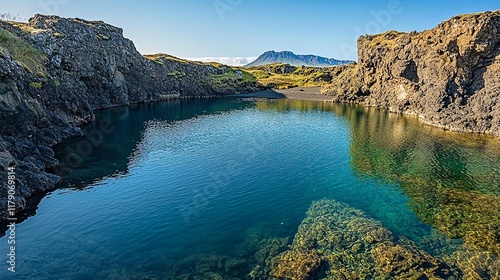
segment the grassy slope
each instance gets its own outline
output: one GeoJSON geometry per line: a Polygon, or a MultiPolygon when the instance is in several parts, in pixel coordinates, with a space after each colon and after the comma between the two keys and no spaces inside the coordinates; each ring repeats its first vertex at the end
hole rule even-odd
{"type": "Polygon", "coordinates": [[[45,55],[39,50],[30,45],[25,41],[4,28],[0,27],[0,50],[7,52],[9,54],[17,61],[28,71],[37,76],[42,77],[46,77],[46,72],[45,68],[43,64],[47,59],[45,55]]]}
{"type": "Polygon", "coordinates": [[[265,87],[282,89],[301,86],[306,87],[319,86],[328,84],[331,77],[330,73],[333,67],[318,68],[320,67],[296,67],[285,64],[277,63],[260,66],[256,66],[247,68],[227,66],[216,62],[199,62],[182,59],[166,54],[156,54],[143,56],[162,66],[166,60],[173,61],[180,63],[187,64],[210,65],[220,70],[222,69],[223,74],[211,75],[209,78],[210,83],[216,88],[220,89],[233,86],[236,84],[257,83],[265,87]]]}
{"type": "MultiPolygon", "coordinates": [[[[243,70],[236,67],[232,67],[214,62],[206,62],[191,61],[164,54],[154,54],[152,55],[143,55],[147,58],[160,65],[164,65],[169,62],[187,65],[202,65],[215,68],[212,74],[205,77],[207,81],[215,91],[228,93],[232,91],[238,91],[245,88],[255,86],[257,85],[257,79],[252,75],[246,71],[243,70]]],[[[167,75],[177,78],[181,78],[185,75],[190,75],[187,73],[183,73],[175,70],[167,75]]]]}
{"type": "Polygon", "coordinates": [[[282,89],[299,86],[304,87],[320,86],[328,83],[330,74],[332,67],[326,67],[322,68],[316,67],[302,67],[304,66],[297,67],[279,63],[270,64],[261,66],[250,67],[246,69],[251,75],[255,76],[259,83],[267,87],[277,88],[282,89]]]}

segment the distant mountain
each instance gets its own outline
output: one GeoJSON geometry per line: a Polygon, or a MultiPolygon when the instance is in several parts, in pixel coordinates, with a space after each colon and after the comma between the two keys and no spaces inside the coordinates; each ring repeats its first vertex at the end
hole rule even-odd
{"type": "Polygon", "coordinates": [[[244,66],[246,67],[253,66],[257,66],[274,63],[278,62],[295,66],[299,66],[326,67],[352,63],[354,61],[347,60],[339,60],[331,58],[327,58],[313,55],[297,55],[289,51],[285,51],[277,52],[273,51],[268,51],[259,56],[256,60],[244,66]]]}

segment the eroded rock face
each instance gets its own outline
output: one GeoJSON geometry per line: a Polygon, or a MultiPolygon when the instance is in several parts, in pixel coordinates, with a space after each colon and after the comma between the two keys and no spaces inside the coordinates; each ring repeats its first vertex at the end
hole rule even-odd
{"type": "MultiPolygon", "coordinates": [[[[135,48],[132,42],[124,37],[121,29],[101,22],[93,22],[80,19],[67,19],[54,16],[37,15],[29,20],[28,24],[0,22],[1,33],[12,39],[12,49],[25,48],[32,52],[23,56],[0,48],[0,154],[11,154],[17,165],[16,209],[22,209],[26,204],[26,198],[38,192],[53,189],[59,177],[44,171],[57,163],[49,147],[70,136],[82,134],[77,126],[94,119],[93,110],[136,103],[183,97],[199,97],[257,91],[259,88],[256,83],[239,83],[232,87],[226,87],[221,91],[211,83],[210,76],[225,74],[228,70],[221,67],[172,59],[158,59],[154,61],[143,57],[135,48]]],[[[0,191],[0,220],[6,219],[6,180],[2,180],[0,191]]],[[[0,174],[3,178],[6,173],[2,170],[0,174]]]]}
{"type": "Polygon", "coordinates": [[[393,112],[417,115],[426,123],[457,131],[484,133],[500,136],[500,11],[457,16],[440,24],[434,29],[421,32],[402,33],[393,31],[378,35],[361,36],[358,41],[358,68],[350,72],[352,77],[342,85],[323,88],[324,93],[338,96],[339,101],[355,102],[387,109],[393,112]],[[349,87],[360,88],[355,93],[349,87]]]}

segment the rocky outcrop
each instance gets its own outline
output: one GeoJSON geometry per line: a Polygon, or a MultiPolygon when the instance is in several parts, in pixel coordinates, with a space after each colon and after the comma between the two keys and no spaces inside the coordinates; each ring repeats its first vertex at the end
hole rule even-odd
{"type": "Polygon", "coordinates": [[[417,115],[425,123],[456,131],[482,133],[500,136],[500,11],[457,16],[440,24],[434,29],[421,32],[402,33],[393,31],[378,35],[361,36],[358,41],[358,65],[335,80],[333,84],[323,88],[323,93],[337,96],[338,101],[359,103],[370,106],[375,106],[387,109],[393,112],[417,115]]]}
{"type": "Polygon", "coordinates": [[[44,171],[58,163],[50,146],[70,136],[82,134],[78,126],[94,119],[93,110],[136,103],[183,97],[199,97],[255,91],[259,89],[256,82],[246,80],[237,76],[231,79],[235,86],[221,89],[213,81],[234,72],[228,67],[188,62],[164,55],[149,59],[142,56],[135,48],[132,42],[124,37],[121,29],[101,22],[93,22],[80,19],[67,19],[54,16],[36,15],[26,23],[0,22],[0,121],[0,159],[2,163],[0,197],[0,220],[6,217],[7,191],[4,168],[16,164],[17,181],[15,198],[17,211],[26,207],[26,198],[36,193],[55,188],[58,177],[44,171]]]}
{"type": "Polygon", "coordinates": [[[397,236],[389,230],[383,227],[380,222],[370,218],[361,211],[339,202],[323,199],[312,204],[300,226],[290,249],[282,253],[272,261],[271,279],[291,279],[295,280],[320,279],[461,279],[461,271],[434,257],[419,248],[411,241],[401,236],[397,236]]]}

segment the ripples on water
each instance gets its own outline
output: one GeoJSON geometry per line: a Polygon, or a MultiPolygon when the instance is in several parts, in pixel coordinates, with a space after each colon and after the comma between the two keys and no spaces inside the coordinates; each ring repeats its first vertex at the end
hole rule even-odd
{"type": "MultiPolygon", "coordinates": [[[[287,247],[304,239],[320,240],[313,234],[294,237],[300,224],[305,231],[309,225],[316,225],[326,214],[318,216],[313,207],[306,213],[312,202],[326,198],[334,201],[330,215],[350,216],[341,211],[361,211],[370,218],[364,221],[374,227],[382,227],[453,266],[461,277],[494,277],[497,272],[500,238],[500,145],[496,139],[451,133],[420,125],[416,120],[372,109],[338,104],[280,100],[271,102],[219,100],[183,100],[106,110],[97,113],[97,121],[85,128],[89,131],[101,130],[103,121],[112,120],[113,129],[85,156],[77,151],[84,138],[73,139],[54,148],[61,163],[56,171],[63,176],[62,189],[46,196],[33,216],[18,226],[19,279],[119,279],[123,278],[200,279],[269,278],[269,274],[284,273],[277,264],[280,257],[291,255],[298,263],[303,252],[287,247]],[[349,206],[337,206],[337,201],[349,206]]],[[[325,248],[312,244],[306,246],[308,254],[316,254],[326,262],[338,247],[325,248]]],[[[330,265],[330,270],[319,267],[315,272],[318,278],[341,274],[342,266],[330,265]]],[[[368,277],[381,274],[383,269],[374,266],[368,277]]],[[[355,260],[366,256],[357,251],[349,255],[355,260]]],[[[6,251],[6,240],[1,238],[0,252],[6,251]]],[[[364,240],[360,233],[345,232],[344,236],[352,235],[364,240]]],[[[331,229],[313,231],[331,235],[331,229]]],[[[340,230],[351,231],[352,227],[339,226],[340,230]]]]}

